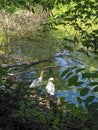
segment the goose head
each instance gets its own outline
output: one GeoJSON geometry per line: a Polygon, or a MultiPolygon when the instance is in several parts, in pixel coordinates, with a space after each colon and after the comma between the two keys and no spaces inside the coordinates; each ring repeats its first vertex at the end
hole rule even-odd
{"type": "Polygon", "coordinates": [[[48,82],[51,82],[49,81],[54,82],[54,78],[52,77],[51,76],[48,80],[48,82]]]}

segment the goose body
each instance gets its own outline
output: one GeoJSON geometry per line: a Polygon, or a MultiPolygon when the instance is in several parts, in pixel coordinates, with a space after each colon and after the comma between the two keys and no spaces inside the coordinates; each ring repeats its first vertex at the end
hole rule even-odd
{"type": "Polygon", "coordinates": [[[43,75],[44,71],[42,71],[39,78],[38,78],[33,81],[29,87],[29,88],[33,88],[38,87],[43,80],[43,75]]]}
{"type": "Polygon", "coordinates": [[[55,85],[53,84],[54,78],[49,78],[48,82],[46,86],[46,90],[48,94],[53,95],[55,94],[55,85]]]}

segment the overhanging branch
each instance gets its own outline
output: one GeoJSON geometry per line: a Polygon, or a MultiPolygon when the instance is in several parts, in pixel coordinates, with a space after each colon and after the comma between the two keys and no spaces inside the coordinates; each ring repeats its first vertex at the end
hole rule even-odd
{"type": "Polygon", "coordinates": [[[8,69],[14,67],[22,67],[22,66],[26,67],[30,67],[44,62],[48,62],[52,60],[53,60],[58,57],[62,57],[66,54],[59,54],[61,55],[55,56],[49,57],[49,58],[37,61],[33,62],[28,63],[30,62],[16,64],[2,64],[1,67],[5,69],[8,69]]]}

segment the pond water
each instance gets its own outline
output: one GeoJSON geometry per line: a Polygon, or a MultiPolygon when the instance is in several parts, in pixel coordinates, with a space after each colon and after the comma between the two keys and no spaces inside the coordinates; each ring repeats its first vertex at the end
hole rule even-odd
{"type": "MultiPolygon", "coordinates": [[[[66,87],[66,80],[61,78],[60,75],[65,69],[65,67],[69,66],[82,66],[86,65],[87,67],[90,66],[94,68],[98,67],[98,62],[96,59],[94,60],[93,61],[93,56],[89,57],[88,57],[82,53],[78,52],[71,52],[67,50],[61,50],[63,49],[62,42],[62,36],[59,35],[54,33],[55,32],[42,33],[37,33],[39,32],[31,34],[31,37],[20,38],[14,37],[10,38],[10,40],[8,44],[6,44],[2,45],[1,51],[2,49],[5,56],[6,54],[7,58],[8,59],[3,60],[4,63],[10,64],[14,64],[28,62],[33,62],[42,60],[50,58],[53,60],[46,61],[36,65],[26,68],[26,72],[22,73],[21,73],[20,69],[18,70],[15,68],[10,69],[7,71],[12,72],[19,73],[19,75],[22,79],[29,80],[29,79],[32,80],[37,77],[38,77],[42,69],[46,67],[44,76],[44,80],[42,84],[42,88],[45,89],[45,86],[49,77],[54,77],[55,79],[56,92],[57,92],[59,96],[65,96],[66,100],[70,102],[75,102],[73,103],[78,104],[76,97],[79,96],[79,93],[76,88],[70,88],[66,87]],[[62,58],[58,56],[62,54],[62,58]],[[55,57],[54,56],[56,57],[52,59],[51,57],[55,57]]],[[[80,79],[81,81],[82,79],[81,72],[78,76],[80,79]]],[[[85,84],[89,82],[89,80],[87,79],[85,79],[85,84]]],[[[24,70],[21,66],[21,70],[23,70],[24,72],[24,70]]]]}
{"type": "MultiPolygon", "coordinates": [[[[70,52],[67,50],[63,50],[63,52],[60,52],[55,55],[58,55],[62,53],[65,54],[65,59],[63,54],[63,57],[57,57],[56,59],[56,63],[61,66],[63,66],[59,69],[59,73],[62,74],[63,72],[67,72],[64,74],[66,75],[62,77],[62,81],[66,82],[65,83],[64,87],[65,87],[66,90],[64,90],[64,89],[60,91],[56,94],[59,94],[57,95],[61,97],[61,96],[65,97],[66,101],[73,103],[77,105],[80,105],[77,99],[77,97],[79,97],[83,100],[84,100],[89,97],[93,97],[93,96],[95,97],[93,101],[94,102],[98,102],[98,93],[97,93],[93,91],[91,90],[93,90],[95,86],[89,85],[91,83],[91,79],[87,78],[84,78],[81,71],[80,72],[76,72],[78,67],[80,70],[81,66],[83,70],[86,66],[87,65],[87,67],[88,67],[87,63],[86,65],[82,62],[82,60],[77,57],[77,54],[80,54],[76,52],[76,57],[78,58],[74,59],[71,57],[70,56],[70,52]],[[79,77],[78,78],[78,82],[80,82],[80,85],[74,86],[76,85],[71,86],[69,85],[68,87],[67,81],[74,77],[75,76],[79,77]],[[85,88],[85,87],[89,88],[89,92],[84,96],[80,96],[80,90],[81,88],[85,88]],[[65,67],[70,67],[69,70],[65,67]]],[[[85,106],[85,102],[82,102],[81,105],[84,106],[85,106]]],[[[98,78],[94,80],[96,81],[97,83],[98,78]]]]}

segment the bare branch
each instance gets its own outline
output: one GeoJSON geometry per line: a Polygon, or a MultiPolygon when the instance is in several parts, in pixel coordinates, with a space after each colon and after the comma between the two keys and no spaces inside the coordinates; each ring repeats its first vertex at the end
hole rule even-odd
{"type": "Polygon", "coordinates": [[[22,67],[20,66],[28,67],[36,65],[44,62],[48,62],[55,59],[57,57],[62,57],[66,54],[61,54],[57,56],[55,56],[49,57],[49,58],[37,61],[33,62],[28,63],[30,62],[28,62],[16,64],[4,64],[0,65],[3,67],[1,68],[8,69],[14,67],[22,67]]]}
{"type": "Polygon", "coordinates": [[[30,73],[32,71],[37,71],[42,70],[53,69],[54,67],[54,69],[63,67],[66,68],[71,68],[73,66],[49,66],[45,67],[33,69],[28,71],[29,70],[25,71],[24,71],[16,73],[16,75],[22,75],[20,74],[30,73]]]}

